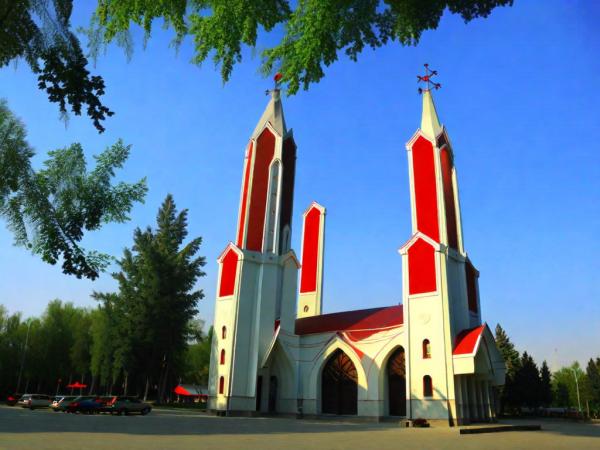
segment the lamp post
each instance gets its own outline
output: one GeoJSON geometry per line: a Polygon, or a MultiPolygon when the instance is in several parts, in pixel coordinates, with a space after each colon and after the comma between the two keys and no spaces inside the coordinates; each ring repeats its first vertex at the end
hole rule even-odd
{"type": "Polygon", "coordinates": [[[581,411],[580,394],[579,390],[577,373],[575,369],[575,368],[570,369],[573,371],[575,379],[576,385],[577,397],[578,403],[578,407],[580,414],[582,410],[581,411]]]}
{"type": "Polygon", "coordinates": [[[16,392],[17,393],[19,393],[20,386],[23,368],[24,366],[25,358],[28,345],[28,341],[31,324],[31,320],[28,320],[28,324],[26,336],[25,344],[22,356],[21,361],[18,377],[16,392]]]}

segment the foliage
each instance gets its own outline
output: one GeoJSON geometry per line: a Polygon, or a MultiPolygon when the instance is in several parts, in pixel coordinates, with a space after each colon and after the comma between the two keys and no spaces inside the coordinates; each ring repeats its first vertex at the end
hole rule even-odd
{"type": "Polygon", "coordinates": [[[558,407],[579,407],[579,403],[584,406],[587,398],[583,389],[587,382],[585,373],[581,369],[579,363],[575,362],[571,366],[561,368],[553,374],[552,382],[555,393],[555,399],[554,404],[558,407]],[[578,401],[578,387],[579,389],[579,402],[578,401]]]}
{"type": "Polygon", "coordinates": [[[41,170],[36,171],[32,168],[31,160],[35,153],[26,140],[25,126],[11,113],[4,101],[0,99],[0,215],[6,220],[15,237],[15,243],[27,247],[34,253],[40,255],[45,262],[55,264],[61,260],[63,273],[94,279],[110,260],[109,256],[93,251],[86,252],[80,245],[86,231],[98,230],[105,223],[126,221],[134,203],[142,201],[147,190],[145,179],[132,184],[123,182],[112,184],[116,169],[121,168],[129,156],[130,148],[119,141],[95,157],[96,163],[92,170],[88,170],[83,150],[80,144],[75,143],[65,148],[51,151],[41,170]]]}
{"type": "Polygon", "coordinates": [[[551,405],[553,397],[551,380],[552,376],[546,361],[544,360],[541,367],[540,372],[540,392],[539,399],[542,406],[547,407],[551,405]]]}
{"type": "Polygon", "coordinates": [[[521,362],[519,370],[515,374],[514,381],[514,385],[517,393],[517,397],[519,402],[519,406],[523,405],[529,408],[536,408],[540,406],[541,402],[541,381],[539,369],[531,356],[526,352],[524,352],[521,358],[521,362]]]}
{"type": "Polygon", "coordinates": [[[208,382],[208,377],[212,338],[214,331],[213,327],[211,326],[207,335],[208,336],[202,336],[194,343],[190,344],[185,353],[185,366],[182,379],[189,383],[201,386],[207,386],[208,382]]]}
{"type": "Polygon", "coordinates": [[[197,279],[205,275],[201,268],[205,263],[205,257],[196,256],[201,244],[201,238],[196,238],[184,245],[187,234],[187,209],[178,213],[172,196],[168,194],[157,215],[157,229],[134,230],[134,247],[125,250],[119,263],[121,271],[112,275],[119,283],[119,292],[112,294],[95,293],[95,297],[102,301],[105,309],[114,312],[111,344],[113,348],[112,366],[114,379],[121,375],[129,379],[129,374],[135,374],[134,384],[139,387],[145,385],[144,397],[150,386],[156,386],[161,402],[168,396],[167,387],[183,369],[190,330],[189,323],[197,313],[196,304],[203,296],[203,291],[194,289],[197,279]]]}
{"type": "Polygon", "coordinates": [[[11,61],[24,60],[38,77],[38,87],[46,91],[51,102],[58,103],[62,115],[67,114],[67,104],[71,106],[71,111],[77,115],[81,114],[82,108],[86,108],[88,115],[99,132],[104,132],[103,121],[114,113],[101,103],[100,98],[104,93],[105,86],[102,77],[92,76],[87,69],[88,62],[83,53],[79,40],[71,30],[70,20],[73,4],[73,0],[5,0],[0,3],[0,68],[9,65],[11,61]]]}
{"type": "Polygon", "coordinates": [[[131,24],[140,25],[144,30],[146,39],[150,38],[154,21],[160,18],[164,19],[164,27],[173,29],[175,36],[174,41],[177,46],[189,35],[195,44],[193,63],[200,65],[211,55],[215,65],[220,66],[222,79],[226,82],[230,78],[234,65],[242,60],[242,47],[247,46],[256,50],[259,31],[270,32],[278,26],[283,29],[283,36],[277,44],[262,51],[262,72],[266,74],[277,70],[281,72],[290,94],[296,93],[300,87],[307,89],[311,83],[319,82],[324,77],[324,67],[336,61],[342,51],[354,62],[366,46],[376,49],[393,40],[403,45],[416,45],[424,31],[437,28],[445,10],[458,14],[467,22],[479,17],[486,17],[498,6],[512,5],[513,0],[446,0],[431,2],[408,0],[299,0],[291,6],[289,0],[164,0],[159,2],[151,0],[99,0],[88,33],[91,53],[96,56],[101,48],[115,40],[130,49],[131,39],[128,34],[131,24]]]}
{"type": "Polygon", "coordinates": [[[516,375],[521,367],[521,362],[519,353],[515,348],[513,344],[504,330],[498,323],[495,330],[495,336],[496,344],[506,364],[506,370],[505,385],[501,388],[500,395],[500,399],[502,411],[504,411],[507,407],[512,408],[516,408],[520,403],[518,388],[516,384],[516,375]]]}

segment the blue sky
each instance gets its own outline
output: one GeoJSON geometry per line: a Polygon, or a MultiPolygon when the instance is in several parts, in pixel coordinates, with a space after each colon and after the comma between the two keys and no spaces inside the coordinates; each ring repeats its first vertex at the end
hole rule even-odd
{"type": "MultiPolygon", "coordinates": [[[[538,360],[547,359],[551,367],[600,355],[600,286],[598,282],[600,242],[600,126],[598,82],[600,45],[600,9],[594,2],[516,1],[515,7],[497,9],[490,17],[466,24],[457,16],[445,14],[437,31],[425,32],[418,47],[405,48],[394,44],[361,55],[357,64],[343,58],[326,70],[326,78],[309,90],[283,100],[287,124],[293,128],[298,147],[293,246],[300,253],[301,214],[313,199],[327,207],[324,312],[390,305],[401,301],[401,262],[396,249],[411,236],[406,143],[419,125],[421,101],[415,81],[425,61],[438,71],[443,88],[435,94],[436,107],[452,139],[459,179],[465,247],[481,273],[480,284],[483,318],[493,326],[499,321],[520,350],[527,350],[538,360]]],[[[86,238],[85,245],[118,256],[131,242],[134,227],[154,224],[157,209],[167,193],[172,193],[179,207],[189,209],[190,236],[202,236],[207,276],[198,283],[206,294],[200,305],[200,317],[212,322],[216,277],[216,258],[235,233],[244,148],[267,102],[264,92],[272,83],[258,74],[260,59],[249,50],[225,86],[209,60],[200,68],[191,65],[192,48],[188,41],[177,54],[169,46],[171,35],[158,26],[145,51],[139,44],[130,63],[120,49],[110,48],[93,69],[107,81],[106,104],[117,113],[106,122],[107,131],[99,136],[88,117],[71,116],[68,126],[60,120],[56,105],[49,103],[25,64],[0,70],[0,95],[27,125],[29,140],[42,160],[46,151],[80,141],[89,156],[122,138],[134,148],[120,179],[135,180],[147,175],[150,190],[145,204],[136,206],[127,224],[110,225],[86,238]]],[[[85,306],[95,305],[89,293],[114,289],[115,283],[107,273],[95,282],[64,276],[59,267],[46,265],[23,249],[13,247],[11,234],[0,232],[0,304],[26,315],[40,315],[49,300],[58,298],[85,306]]],[[[75,2],[74,24],[86,25],[94,2],[75,2]]]]}

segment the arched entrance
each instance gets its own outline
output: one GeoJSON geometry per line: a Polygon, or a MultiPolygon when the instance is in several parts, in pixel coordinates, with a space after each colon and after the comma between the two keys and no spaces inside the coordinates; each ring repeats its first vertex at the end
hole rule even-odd
{"type": "Polygon", "coordinates": [[[403,347],[399,347],[390,357],[387,364],[388,392],[389,415],[394,416],[406,416],[406,389],[405,366],[405,352],[403,347]]]}
{"type": "Polygon", "coordinates": [[[357,383],[358,377],[356,368],[352,361],[343,351],[338,349],[330,357],[323,368],[321,389],[322,397],[322,413],[326,414],[353,415],[357,415],[357,404],[358,390],[357,383]]]}

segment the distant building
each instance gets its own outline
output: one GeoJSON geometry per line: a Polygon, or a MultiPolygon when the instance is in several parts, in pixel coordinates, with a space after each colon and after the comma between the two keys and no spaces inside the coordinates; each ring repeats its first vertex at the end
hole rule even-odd
{"type": "Polygon", "coordinates": [[[504,384],[505,366],[489,327],[481,321],[478,281],[479,274],[464,250],[457,180],[451,144],[444,127],[440,125],[430,90],[424,90],[421,126],[407,143],[413,235],[400,249],[404,285],[402,304],[322,315],[323,258],[326,210],[315,202],[304,212],[301,262],[291,247],[292,215],[296,152],[292,130],[286,128],[279,90],[275,89],[246,149],[236,239],[228,245],[218,259],[219,269],[209,384],[209,408],[229,414],[282,413],[308,416],[326,414],[351,415],[375,418],[391,416],[445,420],[452,424],[492,420],[495,416],[495,387],[504,384]]]}

